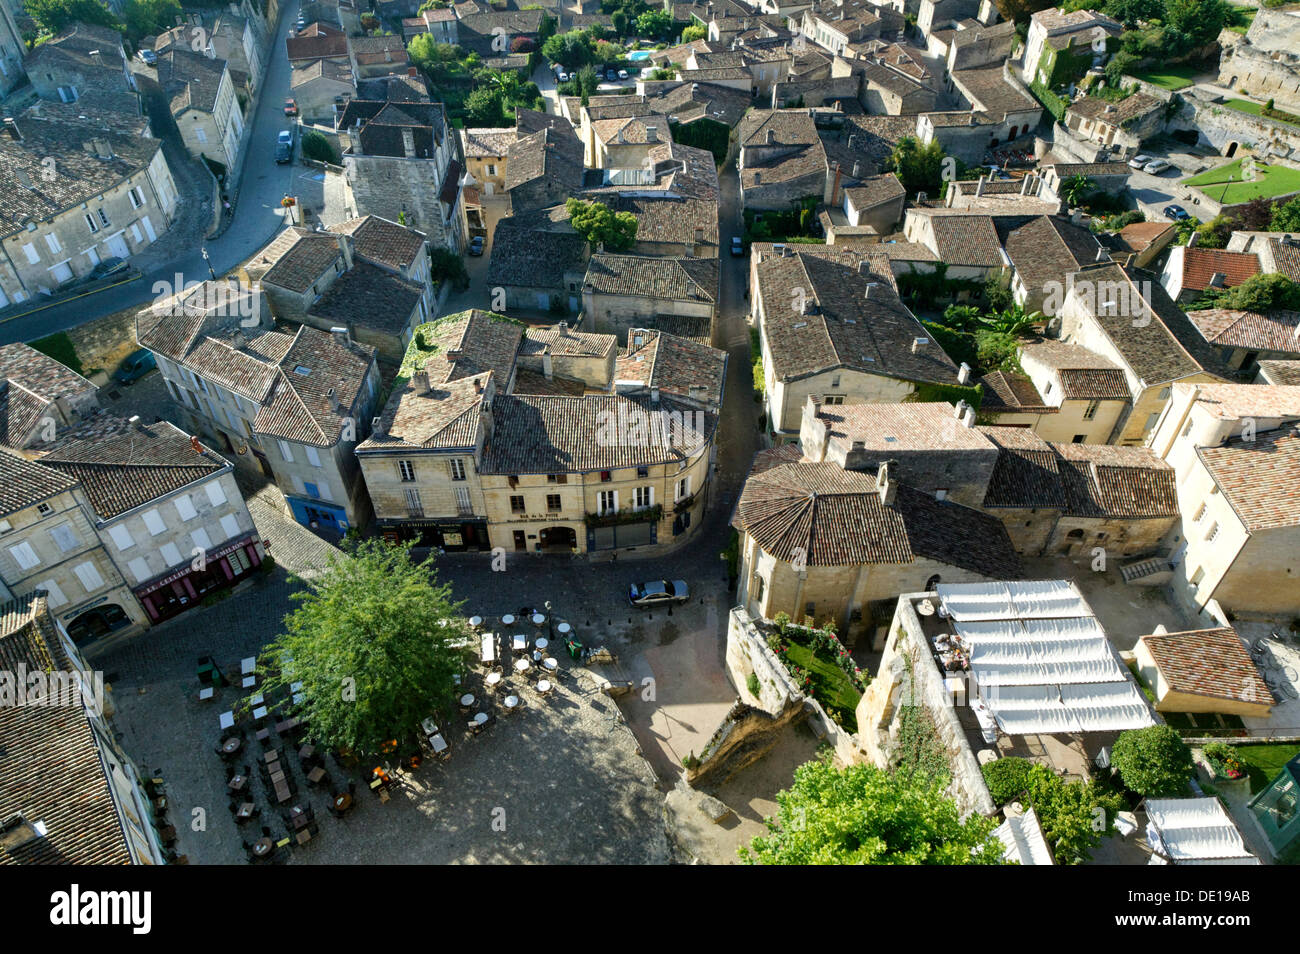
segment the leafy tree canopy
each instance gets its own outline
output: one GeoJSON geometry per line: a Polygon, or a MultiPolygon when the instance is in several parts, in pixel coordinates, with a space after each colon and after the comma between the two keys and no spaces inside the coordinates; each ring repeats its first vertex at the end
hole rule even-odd
{"type": "Polygon", "coordinates": [[[1269,229],[1273,231],[1300,232],[1300,195],[1281,205],[1275,206],[1272,212],[1269,229]]]}
{"type": "Polygon", "coordinates": [[[886,163],[887,169],[895,173],[909,195],[924,191],[933,199],[941,196],[944,185],[943,179],[944,153],[942,145],[936,140],[924,146],[914,136],[905,136],[899,140],[886,163]]]}
{"type": "Polygon", "coordinates": [[[1158,724],[1140,729],[1121,732],[1112,749],[1111,763],[1118,771],[1126,787],[1139,794],[1150,797],[1179,796],[1187,792],[1188,782],[1195,769],[1191,751],[1174,728],[1166,724],[1158,724]]]}
{"type": "Polygon", "coordinates": [[[290,683],[301,682],[304,699],[301,708],[312,738],[321,744],[362,753],[377,753],[384,742],[408,737],[423,718],[447,707],[457,692],[452,677],[462,669],[461,654],[452,644],[470,634],[449,586],[437,584],[431,558],[417,564],[411,560],[408,548],[373,539],[345,544],[348,554],[334,558],[322,576],[305,582],[305,588],[292,595],[300,604],[284,618],[285,631],[265,649],[264,661],[272,674],[266,680],[267,689],[285,690],[290,683]]]}
{"type": "Polygon", "coordinates": [[[175,18],[181,15],[182,8],[178,0],[127,0],[122,9],[122,15],[128,37],[134,42],[138,42],[141,38],[159,33],[175,25],[175,18]]]}
{"type": "Polygon", "coordinates": [[[122,26],[115,14],[104,4],[96,0],[24,0],[24,8],[44,33],[57,34],[71,24],[78,21],[120,30],[122,26]]]}
{"type": "Polygon", "coordinates": [[[779,865],[836,864],[937,864],[941,865],[1004,864],[1003,847],[992,833],[996,821],[975,815],[963,821],[955,803],[946,795],[944,781],[919,773],[893,773],[865,764],[837,770],[827,759],[807,763],[796,769],[792,787],[777,794],[778,816],[766,820],[769,832],[738,851],[746,863],[779,865]]]}
{"type": "Polygon", "coordinates": [[[542,49],[543,56],[551,63],[558,63],[567,69],[575,69],[593,62],[594,54],[593,42],[589,34],[582,30],[575,29],[566,33],[553,35],[544,42],[542,49]]]}
{"type": "Polygon", "coordinates": [[[689,43],[698,40],[707,38],[707,28],[698,24],[693,24],[684,28],[681,35],[681,39],[683,43],[689,43]]]}
{"type": "Polygon", "coordinates": [[[565,204],[570,218],[570,222],[575,231],[594,246],[604,245],[605,250],[609,252],[624,251],[630,248],[635,241],[638,224],[636,217],[628,212],[615,212],[606,205],[597,201],[590,202],[571,198],[565,204]]]}

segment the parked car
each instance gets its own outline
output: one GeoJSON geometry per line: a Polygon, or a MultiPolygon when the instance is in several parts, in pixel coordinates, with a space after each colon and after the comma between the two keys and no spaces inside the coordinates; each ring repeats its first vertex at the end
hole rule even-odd
{"type": "Polygon", "coordinates": [[[153,353],[147,349],[141,348],[134,352],[125,359],[113,375],[113,380],[120,384],[129,384],[141,378],[156,367],[156,359],[153,353]]]}
{"type": "Polygon", "coordinates": [[[277,164],[283,164],[292,162],[294,147],[293,130],[282,130],[279,134],[277,141],[275,153],[275,160],[277,164]]]}
{"type": "Polygon", "coordinates": [[[1142,169],[1155,158],[1145,154],[1138,154],[1128,161],[1128,165],[1134,169],[1142,169]]]}
{"type": "Polygon", "coordinates": [[[484,236],[474,236],[471,240],[468,247],[468,255],[477,257],[484,255],[484,236]]]}
{"type": "Polygon", "coordinates": [[[1157,158],[1148,163],[1143,170],[1149,174],[1158,175],[1174,167],[1168,160],[1157,158]]]}
{"type": "Polygon", "coordinates": [[[111,276],[126,271],[129,267],[127,262],[123,259],[118,257],[113,257],[102,260],[94,266],[87,276],[87,280],[95,280],[111,276]]]}
{"type": "Polygon", "coordinates": [[[138,59],[146,65],[152,67],[156,66],[158,60],[158,56],[153,50],[145,49],[141,49],[136,54],[138,59]]]}
{"type": "Polygon", "coordinates": [[[744,245],[741,236],[733,236],[731,240],[731,254],[736,257],[742,257],[745,253],[744,245]]]}
{"type": "Polygon", "coordinates": [[[627,80],[629,77],[628,71],[625,69],[620,69],[618,72],[618,80],[627,80]]]}
{"type": "Polygon", "coordinates": [[[296,117],[300,113],[295,99],[291,98],[287,98],[284,103],[283,112],[286,117],[296,117]]]}
{"type": "Polygon", "coordinates": [[[1179,205],[1173,204],[1165,207],[1162,211],[1165,216],[1176,221],[1181,221],[1191,217],[1189,213],[1179,205]]]}
{"type": "Polygon", "coordinates": [[[686,581],[672,581],[660,580],[638,584],[634,583],[630,585],[629,600],[631,606],[649,608],[655,606],[686,602],[689,598],[689,590],[686,581]]]}
{"type": "Polygon", "coordinates": [[[606,71],[605,77],[607,81],[612,82],[616,81],[618,78],[618,74],[617,70],[611,68],[606,71]]]}

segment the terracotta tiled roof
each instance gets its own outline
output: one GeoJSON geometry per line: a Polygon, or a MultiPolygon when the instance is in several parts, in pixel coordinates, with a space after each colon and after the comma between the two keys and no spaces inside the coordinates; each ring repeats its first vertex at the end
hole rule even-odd
{"type": "Polygon", "coordinates": [[[114,415],[102,414],[60,437],[56,442],[35,448],[41,463],[78,480],[98,517],[107,520],[217,473],[230,466],[226,460],[205,446],[202,454],[196,453],[187,434],[165,421],[149,425],[131,423],[114,415]]]}
{"type": "Polygon", "coordinates": [[[1117,127],[1145,116],[1157,109],[1162,109],[1165,105],[1163,100],[1148,94],[1136,92],[1115,103],[1100,97],[1086,96],[1072,103],[1067,110],[1067,114],[1073,114],[1082,118],[1100,122],[1117,127]]]}
{"type": "Polygon", "coordinates": [[[1300,312],[1283,310],[1264,314],[1228,309],[1209,309],[1188,312],[1188,318],[1211,345],[1270,352],[1300,355],[1300,312]]]}
{"type": "Polygon", "coordinates": [[[997,371],[981,377],[978,382],[985,385],[981,410],[1006,413],[1019,411],[1037,413],[1057,413],[1060,409],[1046,405],[1031,380],[1026,375],[1010,372],[997,371]]]}
{"type": "Polygon", "coordinates": [[[721,407],[726,373],[727,353],[687,339],[649,329],[629,329],[627,351],[616,360],[615,379],[617,385],[634,384],[657,388],[663,394],[704,403],[716,408],[721,407]]]}
{"type": "Polygon", "coordinates": [[[358,455],[403,446],[427,449],[468,449],[477,447],[482,428],[482,414],[487,396],[494,386],[492,372],[488,371],[451,381],[431,382],[429,390],[424,392],[414,377],[398,382],[381,415],[381,425],[357,449],[358,455]]]}
{"type": "Polygon", "coordinates": [[[404,366],[410,370],[426,370],[434,383],[454,380],[493,371],[497,386],[503,389],[508,387],[513,376],[517,355],[525,330],[523,323],[489,312],[475,309],[448,316],[418,327],[412,340],[404,366]]]}
{"type": "Polygon", "coordinates": [[[545,350],[554,355],[568,355],[602,357],[607,356],[618,347],[616,336],[611,334],[580,332],[558,324],[544,327],[528,327],[520,343],[519,354],[524,355],[540,354],[545,350]]]}
{"type": "Polygon", "coordinates": [[[982,506],[986,508],[1038,509],[1064,510],[1067,503],[1057,456],[1049,445],[1027,428],[995,427],[979,427],[980,431],[999,449],[999,455],[988,484],[982,506]]]}
{"type": "Polygon", "coordinates": [[[809,566],[843,566],[881,564],[908,564],[919,558],[934,560],[994,578],[1016,578],[1021,565],[999,520],[900,484],[892,505],[883,505],[874,474],[846,471],[832,463],[764,461],[750,472],[736,509],[732,524],[752,537],[762,550],[777,559],[790,562],[799,550],[809,566]]]}
{"type": "Polygon", "coordinates": [[[466,158],[497,158],[506,156],[510,146],[516,139],[516,130],[512,127],[505,128],[468,128],[460,130],[466,158]]]}
{"type": "Polygon", "coordinates": [[[347,57],[349,48],[348,38],[342,30],[323,23],[312,23],[297,34],[286,39],[287,58],[291,61],[324,57],[347,57]]]}
{"type": "Polygon", "coordinates": [[[1144,251],[1167,232],[1171,232],[1176,230],[1175,226],[1166,222],[1136,222],[1124,227],[1117,234],[1118,241],[1124,248],[1135,253],[1144,251]]]}
{"type": "Polygon", "coordinates": [[[422,286],[364,261],[357,261],[352,268],[340,275],[307,310],[308,315],[345,327],[368,328],[399,337],[406,331],[423,295],[422,286]]]}
{"type": "Polygon", "coordinates": [[[425,235],[420,231],[374,215],[367,215],[328,227],[328,231],[351,235],[353,239],[353,251],[355,256],[396,271],[403,271],[425,254],[425,235]]]}
{"type": "Polygon", "coordinates": [[[5,448],[0,447],[0,514],[10,514],[53,496],[73,489],[77,483],[74,479],[56,470],[28,460],[5,448]]]}
{"type": "Polygon", "coordinates": [[[1060,369],[1058,373],[1061,384],[1063,398],[1067,400],[1127,400],[1131,397],[1124,373],[1118,369],[1102,369],[1060,369]]]}
{"type": "Polygon", "coordinates": [[[642,256],[596,253],[590,258],[583,285],[598,294],[640,297],[662,300],[715,303],[718,292],[719,267],[717,258],[657,258],[642,256]]]}
{"type": "Polygon", "coordinates": [[[1253,443],[1234,438],[1221,446],[1198,448],[1196,452],[1209,473],[1248,531],[1297,526],[1300,522],[1300,494],[1295,491],[1300,485],[1300,429],[1288,427],[1256,435],[1253,443]]]}
{"type": "Polygon", "coordinates": [[[1006,231],[1004,245],[1007,255],[1025,287],[1031,289],[1041,289],[1054,281],[1061,284],[1063,275],[1096,261],[1102,247],[1088,229],[1079,227],[1057,216],[1037,216],[1028,223],[1006,231]]]}
{"type": "Polygon", "coordinates": [[[1274,697],[1236,631],[1231,626],[1211,629],[1147,635],[1141,639],[1158,667],[1163,680],[1171,691],[1215,698],[1245,701],[1271,705],[1274,697]]]}
{"type": "Polygon", "coordinates": [[[1200,291],[1209,288],[1214,275],[1221,274],[1225,276],[1222,287],[1235,287],[1260,271],[1258,255],[1254,253],[1240,253],[1217,249],[1186,248],[1184,252],[1182,282],[1182,288],[1200,291]]]}
{"type": "Polygon", "coordinates": [[[1142,519],[1178,516],[1174,469],[1145,448],[1081,444],[1051,444],[1059,459],[1058,467],[1062,475],[1067,501],[1067,513],[1074,516],[1142,519]]]}
{"type": "Polygon", "coordinates": [[[1264,360],[1259,362],[1260,369],[1267,375],[1268,380],[1277,385],[1300,385],[1300,360],[1264,360]]]}
{"type": "Polygon", "coordinates": [[[355,343],[345,344],[332,334],[304,325],[299,327],[291,346],[276,369],[276,388],[270,400],[260,408],[253,426],[258,433],[321,447],[331,447],[337,443],[347,421],[356,423],[358,408],[375,353],[374,349],[355,343]]]}
{"type": "MultiPolygon", "coordinates": [[[[0,865],[86,865],[131,864],[132,858],[106,771],[104,751],[83,704],[0,706],[0,737],[6,742],[0,749],[0,792],[4,793],[6,814],[21,813],[29,822],[44,822],[45,834],[29,843],[0,852],[0,865]]],[[[0,607],[0,668],[8,672],[70,672],[75,668],[62,646],[44,597],[28,596],[0,607]]]]}
{"type": "Polygon", "coordinates": [[[341,240],[332,233],[312,231],[292,226],[281,233],[245,264],[250,276],[294,292],[304,292],[341,260],[343,254],[339,246],[341,240]]]}
{"type": "Polygon", "coordinates": [[[515,285],[566,290],[565,272],[584,270],[588,251],[588,242],[573,231],[566,221],[560,231],[551,222],[542,223],[535,217],[512,216],[499,220],[493,235],[493,247],[489,263],[487,279],[489,285],[515,285]]]}
{"type": "Polygon", "coordinates": [[[819,406],[817,418],[827,425],[829,442],[847,448],[860,442],[867,451],[912,451],[942,449],[957,451],[992,450],[990,443],[978,429],[964,426],[957,416],[953,405],[941,402],[907,402],[819,406]]]}
{"type": "Polygon", "coordinates": [[[573,130],[555,125],[546,127],[532,134],[524,134],[522,129],[516,141],[509,145],[506,168],[506,190],[511,189],[540,178],[553,178],[573,191],[580,189],[584,180],[583,145],[573,130]]]}
{"type": "Polygon", "coordinates": [[[996,268],[1004,265],[1002,246],[992,217],[987,215],[969,214],[943,214],[931,216],[935,245],[934,250],[942,261],[955,265],[996,268]]]}
{"type": "Polygon", "coordinates": [[[905,190],[893,172],[863,179],[859,185],[846,188],[842,191],[849,198],[856,209],[864,210],[905,196],[905,190]]]}

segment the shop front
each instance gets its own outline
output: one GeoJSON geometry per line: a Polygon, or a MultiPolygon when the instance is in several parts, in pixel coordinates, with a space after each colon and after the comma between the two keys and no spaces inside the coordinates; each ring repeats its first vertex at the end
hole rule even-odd
{"type": "Polygon", "coordinates": [[[490,547],[486,521],[418,520],[381,521],[378,525],[383,537],[391,542],[408,542],[417,548],[440,549],[448,551],[487,551],[490,547]]]}
{"type": "Polygon", "coordinates": [[[253,573],[263,560],[259,541],[251,535],[209,551],[198,568],[192,563],[186,564],[161,577],[142,585],[134,590],[152,623],[158,623],[176,616],[200,602],[205,596],[230,588],[253,573]]]}

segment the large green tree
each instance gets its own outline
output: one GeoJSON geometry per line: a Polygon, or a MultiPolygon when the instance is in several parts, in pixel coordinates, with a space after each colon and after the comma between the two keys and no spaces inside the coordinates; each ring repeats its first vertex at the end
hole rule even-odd
{"type": "Polygon", "coordinates": [[[302,711],[311,738],[322,744],[359,753],[376,753],[387,740],[407,738],[424,718],[447,706],[456,694],[453,678],[463,665],[454,643],[470,634],[448,585],[438,585],[431,558],[415,563],[406,548],[374,539],[348,545],[346,555],[335,557],[321,576],[305,582],[305,588],[292,595],[299,604],[284,620],[285,632],[267,647],[262,658],[268,672],[266,689],[284,691],[291,683],[302,682],[302,711]]]}
{"type": "Polygon", "coordinates": [[[749,846],[739,848],[740,857],[748,863],[804,865],[811,864],[924,864],[951,865],[1004,863],[1003,846],[992,834],[996,821],[976,815],[963,820],[954,801],[945,793],[946,781],[917,773],[889,772],[870,765],[856,765],[839,770],[824,759],[801,765],[795,772],[792,787],[777,794],[778,816],[766,820],[770,834],[756,837],[749,846]]]}
{"type": "Polygon", "coordinates": [[[945,155],[941,144],[936,140],[924,146],[914,136],[904,136],[897,143],[886,164],[888,169],[896,174],[908,194],[912,195],[924,190],[930,198],[938,199],[942,196],[944,184],[943,177],[945,155]]]}
{"type": "Polygon", "coordinates": [[[1273,231],[1294,232],[1300,232],[1300,197],[1296,197],[1285,203],[1273,207],[1269,229],[1273,231]]]}
{"type": "Polygon", "coordinates": [[[96,0],[24,0],[24,7],[44,33],[56,34],[72,23],[78,21],[118,29],[122,26],[115,14],[104,4],[96,0]]]}
{"type": "Polygon", "coordinates": [[[1178,796],[1186,792],[1195,767],[1191,751],[1174,728],[1166,724],[1158,724],[1140,729],[1123,731],[1112,748],[1111,763],[1118,771],[1125,786],[1136,793],[1149,797],[1178,796]]]}
{"type": "Polygon", "coordinates": [[[594,201],[590,202],[571,198],[566,201],[566,209],[570,217],[570,223],[574,230],[594,246],[604,245],[607,252],[625,251],[634,244],[639,221],[631,212],[615,212],[602,202],[594,201]]]}
{"type": "Polygon", "coordinates": [[[178,0],[127,0],[122,9],[122,15],[128,36],[134,42],[138,42],[141,38],[161,32],[174,26],[176,17],[181,16],[182,8],[178,0]]]}
{"type": "Polygon", "coordinates": [[[569,70],[575,69],[593,62],[594,48],[590,36],[582,30],[572,30],[566,33],[553,35],[544,42],[542,49],[543,56],[551,63],[557,63],[569,70]]]}

